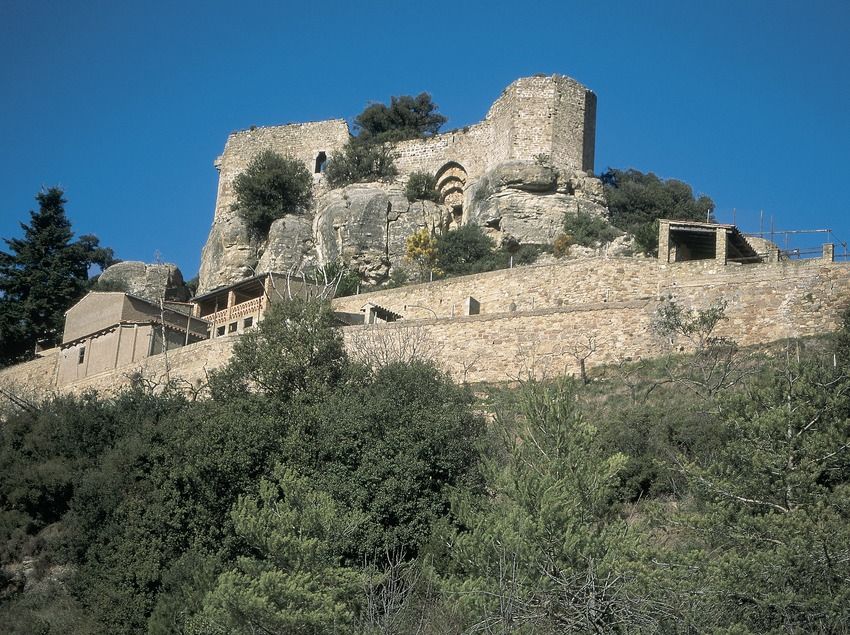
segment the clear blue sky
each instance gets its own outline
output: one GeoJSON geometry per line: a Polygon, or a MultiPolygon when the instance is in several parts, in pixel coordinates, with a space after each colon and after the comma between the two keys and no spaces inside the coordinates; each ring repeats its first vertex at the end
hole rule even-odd
{"type": "Polygon", "coordinates": [[[39,187],[60,184],[66,191],[68,213],[78,234],[95,233],[123,259],[176,261],[187,278],[194,275],[212,219],[217,180],[213,162],[231,131],[251,126],[354,116],[370,101],[386,101],[390,95],[430,91],[453,129],[480,120],[493,100],[515,78],[540,72],[568,74],[593,89],[598,97],[596,172],[612,167],[630,167],[684,180],[715,199],[719,221],[731,222],[733,208],[743,229],[758,229],[759,209],[780,228],[830,228],[850,242],[850,197],[846,186],[850,168],[850,5],[849,1],[573,2],[339,2],[328,0],[296,2],[158,2],[1,0],[0,5],[0,237],[16,236],[39,187]]]}

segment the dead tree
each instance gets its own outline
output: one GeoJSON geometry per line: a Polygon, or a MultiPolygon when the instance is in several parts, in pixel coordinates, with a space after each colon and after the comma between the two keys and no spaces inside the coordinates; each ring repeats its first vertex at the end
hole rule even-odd
{"type": "Polygon", "coordinates": [[[589,380],[586,369],[586,362],[597,350],[597,341],[594,335],[581,334],[579,341],[573,343],[567,351],[577,362],[579,366],[581,381],[585,385],[589,384],[589,380]]]}

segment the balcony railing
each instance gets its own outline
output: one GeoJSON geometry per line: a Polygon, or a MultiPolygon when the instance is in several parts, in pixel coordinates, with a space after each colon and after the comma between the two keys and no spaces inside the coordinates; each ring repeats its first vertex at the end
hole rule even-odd
{"type": "Polygon", "coordinates": [[[260,312],[265,308],[265,298],[262,296],[245,302],[236,304],[226,309],[221,310],[203,317],[216,325],[229,322],[238,318],[260,312]]]}

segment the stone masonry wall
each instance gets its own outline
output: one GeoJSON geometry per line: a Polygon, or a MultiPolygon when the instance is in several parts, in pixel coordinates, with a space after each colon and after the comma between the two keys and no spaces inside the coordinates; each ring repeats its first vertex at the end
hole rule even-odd
{"type": "MultiPolygon", "coordinates": [[[[405,319],[394,323],[342,328],[344,340],[354,356],[411,342],[460,380],[498,382],[534,373],[539,376],[576,371],[574,352],[593,338],[598,349],[588,360],[589,368],[621,359],[657,356],[664,347],[651,333],[651,322],[660,303],[670,296],[685,306],[704,307],[720,299],[727,301],[726,319],[717,331],[746,345],[831,332],[839,328],[841,311],[850,304],[850,264],[811,260],[751,265],[721,265],[711,261],[663,264],[653,260],[595,258],[548,265],[522,267],[337,299],[333,302],[335,310],[356,313],[368,301],[401,313],[405,319]],[[470,295],[480,302],[480,315],[463,316],[464,300],[470,295]]],[[[234,335],[183,347],[167,354],[171,375],[195,384],[204,380],[207,371],[223,364],[231,353],[234,335]]],[[[69,385],[66,389],[76,393],[90,388],[109,391],[128,382],[130,373],[138,371],[157,382],[166,374],[162,355],[69,385]]],[[[0,385],[15,383],[28,389],[51,390],[55,384],[55,355],[0,371],[0,385]]]]}
{"type": "Polygon", "coordinates": [[[232,348],[238,336],[232,335],[203,341],[170,351],[165,355],[160,354],[73,382],[57,387],[56,382],[56,370],[59,359],[58,351],[42,358],[0,370],[0,389],[14,394],[41,396],[58,392],[78,394],[91,390],[109,394],[128,386],[134,376],[139,376],[151,385],[162,385],[167,376],[197,388],[206,381],[208,372],[224,365],[232,354],[232,348]]]}
{"type": "Polygon", "coordinates": [[[348,124],[342,118],[326,121],[291,124],[279,126],[263,127],[232,133],[227,140],[224,151],[215,164],[219,172],[219,183],[215,213],[216,218],[224,213],[228,213],[235,200],[232,185],[237,175],[244,170],[255,156],[266,150],[271,150],[303,161],[310,173],[314,173],[316,159],[319,153],[324,151],[328,157],[339,151],[349,138],[348,124]]]}
{"type": "Polygon", "coordinates": [[[588,361],[589,368],[628,357],[658,356],[663,343],[652,336],[650,325],[662,300],[671,297],[684,306],[705,307],[718,300],[727,301],[726,318],[716,332],[733,338],[744,346],[835,331],[840,326],[840,311],[850,304],[850,265],[810,261],[741,266],[696,262],[662,265],[650,260],[591,259],[558,265],[518,268],[334,300],[334,307],[339,311],[355,312],[368,301],[405,315],[405,320],[394,323],[344,328],[346,340],[352,347],[381,346],[406,338],[418,342],[417,348],[431,352],[456,378],[472,381],[502,381],[532,370],[539,375],[575,371],[577,365],[573,352],[593,338],[598,349],[588,361]],[[472,296],[480,302],[480,315],[462,316],[466,297],[472,296]]]}
{"type": "MultiPolygon", "coordinates": [[[[463,165],[470,177],[477,177],[502,162],[516,159],[531,160],[538,154],[549,154],[557,167],[569,173],[579,170],[593,171],[592,159],[587,165],[588,150],[584,145],[595,142],[594,135],[586,136],[584,128],[590,123],[595,131],[595,95],[580,84],[566,76],[548,76],[520,78],[511,84],[491,107],[482,122],[460,130],[398,143],[395,149],[399,171],[404,175],[417,170],[435,172],[450,160],[463,165]],[[592,100],[593,108],[586,107],[592,100]]],[[[232,133],[215,165],[220,172],[215,218],[229,215],[234,199],[232,182],[254,156],[265,150],[272,150],[301,160],[313,174],[318,153],[324,150],[329,158],[341,149],[348,139],[350,131],[344,119],[256,128],[232,133]]]]}
{"type": "Polygon", "coordinates": [[[0,369],[0,390],[12,390],[15,394],[29,397],[41,397],[52,391],[55,385],[60,351],[58,347],[44,352],[42,356],[32,361],[0,369]]]}

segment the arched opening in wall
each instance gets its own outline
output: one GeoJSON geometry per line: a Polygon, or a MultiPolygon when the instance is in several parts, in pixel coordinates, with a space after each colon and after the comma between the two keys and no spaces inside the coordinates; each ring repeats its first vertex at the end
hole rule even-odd
{"type": "Polygon", "coordinates": [[[449,221],[450,228],[456,228],[463,224],[463,209],[464,191],[467,180],[467,172],[462,165],[454,161],[449,161],[436,172],[436,188],[444,205],[451,209],[451,217],[449,221]]]}
{"type": "Polygon", "coordinates": [[[327,156],[325,151],[320,151],[317,156],[315,162],[315,168],[314,172],[317,174],[324,173],[327,162],[327,156]]]}

